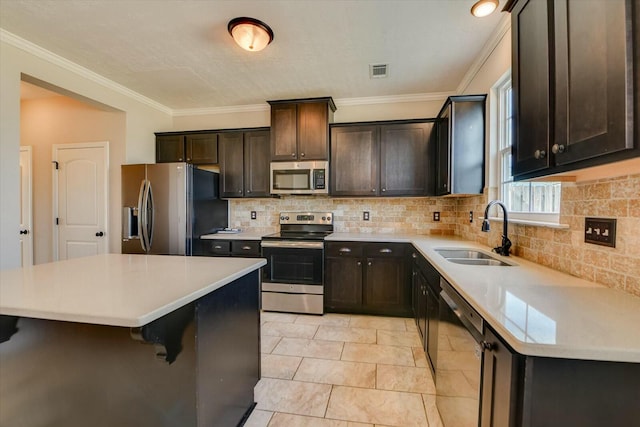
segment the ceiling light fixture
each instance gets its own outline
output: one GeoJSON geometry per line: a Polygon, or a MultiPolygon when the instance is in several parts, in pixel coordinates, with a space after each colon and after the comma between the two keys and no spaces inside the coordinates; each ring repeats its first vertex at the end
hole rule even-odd
{"type": "Polygon", "coordinates": [[[263,49],[274,39],[274,33],[268,25],[254,18],[243,17],[239,17],[231,20],[228,24],[228,31],[237,44],[245,50],[255,52],[263,49]]]}
{"type": "Polygon", "coordinates": [[[471,14],[476,17],[484,17],[489,15],[495,11],[499,4],[498,0],[479,0],[472,6],[471,10],[471,14]]]}

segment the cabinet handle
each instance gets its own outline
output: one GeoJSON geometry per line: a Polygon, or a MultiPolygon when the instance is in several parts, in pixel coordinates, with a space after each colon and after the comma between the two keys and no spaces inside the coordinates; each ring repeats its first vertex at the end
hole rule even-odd
{"type": "Polygon", "coordinates": [[[377,190],[375,189],[370,190],[373,192],[374,192],[377,190]]]}
{"type": "Polygon", "coordinates": [[[361,261],[357,261],[357,266],[361,266],[362,265],[361,261]]]}
{"type": "Polygon", "coordinates": [[[247,193],[251,193],[251,190],[247,190],[247,193]]]}
{"type": "Polygon", "coordinates": [[[341,253],[350,253],[351,251],[351,249],[350,248],[342,247],[344,248],[340,248],[339,251],[341,253]]]}
{"type": "Polygon", "coordinates": [[[215,244],[214,249],[222,249],[222,246],[218,245],[216,245],[215,244]]]}
{"type": "Polygon", "coordinates": [[[482,341],[480,344],[483,350],[492,351],[495,349],[495,344],[492,343],[487,341],[482,341]]]}
{"type": "Polygon", "coordinates": [[[542,150],[536,150],[534,153],[535,160],[536,159],[544,159],[546,155],[546,151],[542,150]]]}
{"type": "Polygon", "coordinates": [[[180,161],[183,161],[183,159],[181,158],[177,159],[180,161]]]}
{"type": "Polygon", "coordinates": [[[417,254],[416,253],[412,253],[412,258],[415,259],[417,258],[417,254]]]}
{"type": "Polygon", "coordinates": [[[251,246],[244,246],[240,249],[245,250],[251,250],[251,246]]]}
{"type": "Polygon", "coordinates": [[[301,157],[305,157],[305,153],[301,153],[300,155],[301,157]]]}
{"type": "Polygon", "coordinates": [[[552,146],[552,150],[553,154],[557,154],[562,153],[565,151],[565,146],[561,144],[555,144],[552,146]]]}
{"type": "Polygon", "coordinates": [[[386,192],[386,189],[384,188],[383,187],[382,192],[386,192]]]}
{"type": "Polygon", "coordinates": [[[373,265],[372,264],[372,261],[370,261],[366,264],[369,266],[373,265]]]}
{"type": "Polygon", "coordinates": [[[185,160],[190,161],[191,161],[191,158],[188,158],[185,160]]]}
{"type": "Polygon", "coordinates": [[[379,253],[391,253],[393,252],[392,249],[386,248],[384,248],[379,250],[379,253]]]}
{"type": "Polygon", "coordinates": [[[238,194],[239,192],[241,195],[242,191],[243,190],[238,190],[238,194]]]}
{"type": "Polygon", "coordinates": [[[291,153],[291,157],[294,158],[296,157],[296,154],[295,153],[291,153]]]}

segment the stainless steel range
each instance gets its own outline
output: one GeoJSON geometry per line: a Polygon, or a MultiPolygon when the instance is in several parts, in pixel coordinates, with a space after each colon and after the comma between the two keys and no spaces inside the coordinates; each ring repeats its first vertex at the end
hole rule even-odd
{"type": "Polygon", "coordinates": [[[268,311],[300,313],[323,314],[324,284],[323,270],[324,254],[324,238],[333,232],[333,214],[329,212],[281,212],[280,217],[280,232],[262,237],[262,256],[267,259],[267,264],[263,269],[262,296],[262,309],[268,311]]]}

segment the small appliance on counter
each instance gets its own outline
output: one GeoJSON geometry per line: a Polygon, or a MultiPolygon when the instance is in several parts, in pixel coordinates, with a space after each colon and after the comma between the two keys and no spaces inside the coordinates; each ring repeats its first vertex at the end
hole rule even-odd
{"type": "Polygon", "coordinates": [[[133,254],[191,255],[198,252],[199,236],[228,228],[228,201],[219,199],[219,174],[198,168],[186,163],[147,164],[121,165],[123,215],[122,222],[122,254],[133,254]]]}
{"type": "Polygon", "coordinates": [[[267,264],[263,269],[262,296],[262,309],[266,311],[319,314],[323,314],[324,298],[324,238],[333,232],[333,214],[329,212],[281,212],[280,217],[280,232],[262,237],[262,256],[267,259],[267,264]]]}

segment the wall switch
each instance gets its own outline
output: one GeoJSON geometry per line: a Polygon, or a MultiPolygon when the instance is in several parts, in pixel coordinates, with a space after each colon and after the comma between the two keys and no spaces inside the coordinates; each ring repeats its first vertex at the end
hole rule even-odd
{"type": "Polygon", "coordinates": [[[591,218],[587,217],[585,220],[585,242],[604,246],[615,247],[616,225],[616,219],[600,218],[591,218]]]}
{"type": "Polygon", "coordinates": [[[257,219],[257,212],[255,211],[251,211],[251,219],[253,220],[257,219]]]}
{"type": "Polygon", "coordinates": [[[473,211],[470,211],[469,214],[469,222],[472,223],[473,223],[473,211]]]}
{"type": "Polygon", "coordinates": [[[363,211],[363,220],[365,221],[369,221],[370,219],[370,212],[368,211],[363,211]]]}
{"type": "Polygon", "coordinates": [[[436,211],[437,212],[433,212],[433,221],[437,221],[436,222],[440,221],[440,212],[436,211]]]}

